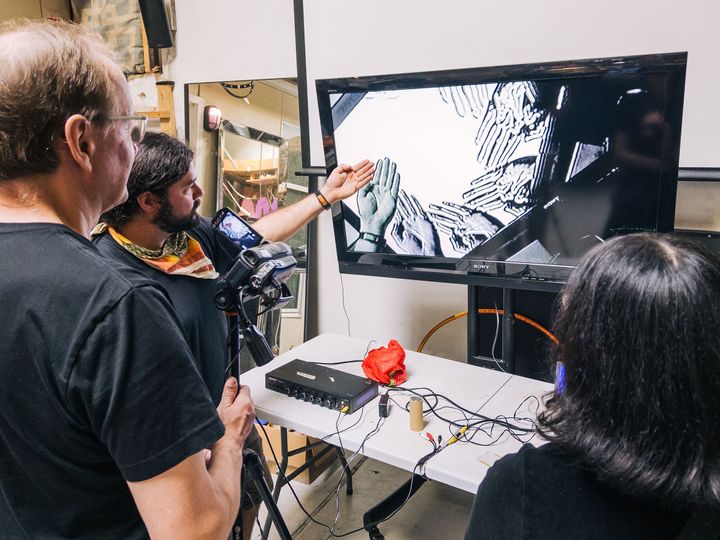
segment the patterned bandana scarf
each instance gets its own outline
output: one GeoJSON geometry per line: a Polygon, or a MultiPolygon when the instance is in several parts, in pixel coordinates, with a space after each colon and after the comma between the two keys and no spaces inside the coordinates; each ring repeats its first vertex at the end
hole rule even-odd
{"type": "Polygon", "coordinates": [[[92,231],[92,237],[108,232],[119,245],[147,264],[167,274],[187,276],[202,279],[214,279],[219,276],[209,258],[205,255],[199,242],[185,232],[175,233],[168,238],[160,250],[150,250],[137,245],[122,235],[111,226],[100,222],[92,231]]]}

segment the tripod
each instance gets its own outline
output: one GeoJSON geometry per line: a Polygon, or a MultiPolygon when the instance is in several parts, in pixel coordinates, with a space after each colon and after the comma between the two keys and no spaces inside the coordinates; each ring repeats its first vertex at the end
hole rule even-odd
{"type": "MultiPolygon", "coordinates": [[[[236,377],[240,382],[240,349],[244,340],[257,365],[262,365],[270,361],[273,357],[272,351],[264,336],[260,331],[249,319],[240,305],[235,301],[234,312],[226,313],[229,330],[229,375],[236,377]]],[[[251,480],[254,484],[267,508],[268,514],[282,540],[291,540],[291,536],[264,477],[262,464],[258,456],[253,450],[245,449],[243,453],[243,465],[242,472],[243,478],[251,480]]],[[[242,511],[241,509],[233,526],[232,533],[233,540],[242,540],[242,511]]]]}
{"type": "MultiPolygon", "coordinates": [[[[274,524],[280,536],[283,540],[291,540],[291,536],[289,531],[272,496],[272,494],[265,480],[263,472],[263,466],[257,453],[250,449],[243,450],[243,475],[248,475],[244,478],[250,479],[254,484],[267,508],[268,514],[274,524]]],[[[233,539],[242,538],[242,510],[233,528],[233,539]]]]}

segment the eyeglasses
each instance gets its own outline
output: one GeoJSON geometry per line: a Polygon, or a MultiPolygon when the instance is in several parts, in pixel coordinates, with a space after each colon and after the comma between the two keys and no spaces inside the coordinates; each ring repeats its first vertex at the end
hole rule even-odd
{"type": "Polygon", "coordinates": [[[140,143],[142,140],[146,131],[147,123],[147,116],[112,116],[104,119],[108,121],[130,121],[131,123],[129,129],[132,142],[136,144],[140,143]]]}

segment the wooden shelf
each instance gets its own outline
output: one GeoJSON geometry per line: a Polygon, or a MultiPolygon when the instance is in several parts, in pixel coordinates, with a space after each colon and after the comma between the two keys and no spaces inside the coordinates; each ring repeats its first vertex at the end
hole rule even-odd
{"type": "Polygon", "coordinates": [[[274,184],[278,183],[278,176],[267,176],[265,177],[257,178],[245,180],[246,183],[254,185],[261,185],[274,184]]]}

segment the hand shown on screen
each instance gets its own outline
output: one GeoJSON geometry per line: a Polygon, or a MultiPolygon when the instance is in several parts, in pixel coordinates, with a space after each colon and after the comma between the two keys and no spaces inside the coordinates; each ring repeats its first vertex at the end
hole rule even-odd
{"type": "Polygon", "coordinates": [[[330,204],[344,199],[358,192],[362,187],[366,185],[372,180],[375,169],[374,164],[370,161],[366,159],[352,166],[343,163],[339,165],[330,173],[321,191],[330,204]]]}
{"type": "Polygon", "coordinates": [[[481,176],[471,182],[472,188],[464,193],[462,197],[468,207],[485,212],[500,209],[515,215],[521,215],[528,207],[531,202],[531,196],[536,184],[535,157],[522,157],[481,176]]]}
{"type": "Polygon", "coordinates": [[[488,214],[479,211],[475,212],[452,202],[444,201],[441,205],[431,204],[428,213],[438,228],[450,235],[450,240],[453,248],[462,253],[466,253],[495,234],[501,226],[500,222],[488,214]]]}
{"type": "Polygon", "coordinates": [[[508,162],[519,147],[526,142],[538,139],[544,139],[547,134],[552,132],[554,123],[551,112],[539,106],[539,90],[535,82],[521,81],[500,84],[496,87],[490,104],[477,132],[475,143],[478,147],[477,161],[489,170],[494,169],[508,162]]]}
{"type": "Polygon", "coordinates": [[[361,223],[360,228],[360,233],[369,233],[383,238],[386,228],[395,212],[399,191],[400,175],[396,171],[396,164],[386,157],[376,163],[374,178],[359,190],[357,200],[361,223]]]}
{"type": "Polygon", "coordinates": [[[488,89],[489,85],[464,85],[462,86],[442,87],[438,88],[440,95],[444,102],[452,104],[458,116],[463,117],[471,116],[478,119],[484,115],[492,98],[492,96],[488,89]]]}
{"type": "Polygon", "coordinates": [[[405,252],[411,255],[436,256],[442,256],[439,238],[435,227],[414,195],[409,195],[402,189],[399,195],[396,220],[392,229],[392,237],[405,252]]]}

